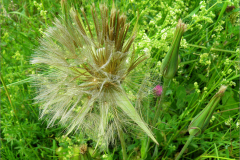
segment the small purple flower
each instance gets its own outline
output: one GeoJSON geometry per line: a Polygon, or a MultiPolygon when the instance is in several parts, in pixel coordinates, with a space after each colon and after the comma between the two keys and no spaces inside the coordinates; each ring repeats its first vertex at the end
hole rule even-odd
{"type": "Polygon", "coordinates": [[[153,89],[156,96],[160,96],[162,93],[162,86],[158,85],[153,89]]]}

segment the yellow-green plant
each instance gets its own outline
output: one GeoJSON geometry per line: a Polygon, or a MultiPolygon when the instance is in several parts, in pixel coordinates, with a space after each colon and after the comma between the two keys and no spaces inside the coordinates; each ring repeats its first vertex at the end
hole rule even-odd
{"type": "MultiPolygon", "coordinates": [[[[86,133],[92,133],[97,135],[98,142],[108,144],[108,142],[114,141],[114,131],[118,133],[123,147],[124,145],[123,136],[124,126],[129,124],[125,117],[129,117],[139,127],[156,143],[158,143],[149,129],[129,100],[125,91],[122,86],[129,73],[148,57],[143,55],[136,58],[135,51],[130,49],[137,34],[137,24],[128,38],[128,30],[130,25],[127,21],[127,16],[123,14],[113,6],[109,17],[107,6],[100,4],[100,13],[96,12],[94,3],[91,8],[93,24],[88,20],[83,8],[81,8],[82,15],[74,9],[70,9],[70,14],[65,10],[69,7],[64,6],[63,10],[65,15],[62,19],[56,19],[53,27],[49,27],[41,40],[41,45],[34,55],[31,62],[34,64],[45,64],[43,68],[44,72],[36,75],[36,84],[39,88],[39,92],[36,101],[41,104],[41,109],[40,118],[45,118],[49,121],[48,126],[52,126],[58,122],[68,126],[67,134],[78,129],[82,130],[86,133]]],[[[65,1],[61,4],[66,5],[65,1]]]]}

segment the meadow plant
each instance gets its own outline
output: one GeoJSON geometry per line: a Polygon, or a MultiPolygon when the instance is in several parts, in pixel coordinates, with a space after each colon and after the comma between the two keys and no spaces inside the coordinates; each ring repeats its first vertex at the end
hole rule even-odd
{"type": "Polygon", "coordinates": [[[169,50],[165,57],[162,61],[160,72],[161,75],[164,79],[164,83],[162,89],[162,94],[159,105],[157,105],[157,110],[153,123],[154,126],[157,121],[157,120],[159,117],[160,111],[162,107],[163,102],[165,97],[166,91],[170,81],[175,75],[177,71],[179,62],[180,62],[179,55],[179,50],[181,39],[184,33],[187,29],[187,25],[185,23],[184,24],[180,18],[176,27],[173,38],[171,46],[169,49],[169,50]]]}
{"type": "MultiPolygon", "coordinates": [[[[43,68],[44,72],[37,74],[35,78],[38,81],[34,84],[39,88],[38,96],[35,98],[36,102],[41,104],[41,109],[40,118],[46,118],[48,121],[48,127],[52,126],[57,123],[67,125],[67,135],[73,131],[81,130],[89,135],[94,135],[98,144],[107,146],[110,142],[114,142],[115,138],[115,131],[119,135],[124,152],[125,145],[123,132],[125,127],[130,127],[127,116],[134,122],[156,143],[158,143],[149,129],[129,100],[125,91],[122,86],[129,73],[148,57],[143,55],[136,58],[134,48],[131,50],[132,45],[137,33],[137,23],[127,39],[128,30],[130,25],[127,21],[127,16],[123,14],[113,5],[109,17],[107,5],[99,4],[100,12],[97,13],[94,3],[91,8],[94,27],[92,30],[83,8],[81,8],[82,14],[85,19],[81,18],[80,13],[73,9],[69,13],[67,5],[63,2],[64,14],[64,18],[56,19],[53,27],[48,28],[44,36],[40,41],[41,45],[34,55],[31,62],[34,64],[43,64],[43,68]],[[84,19],[86,24],[83,23],[84,19]]],[[[123,153],[125,160],[127,153],[123,153]]]]}
{"type": "Polygon", "coordinates": [[[98,159],[115,160],[124,158],[133,160],[146,159],[173,159],[177,158],[186,159],[239,159],[239,112],[239,58],[240,53],[239,42],[239,0],[211,0],[187,1],[177,0],[156,1],[148,0],[114,1],[113,8],[108,10],[106,6],[111,7],[113,1],[109,1],[99,7],[88,5],[92,3],[99,4],[98,0],[86,1],[67,0],[35,1],[15,1],[3,0],[0,7],[1,39],[1,107],[1,159],[57,159],[61,160],[76,159],[98,159]],[[168,53],[171,48],[179,18],[188,26],[180,41],[178,53],[182,57],[174,57],[175,63],[163,62],[164,57],[170,61],[168,53]],[[172,72],[173,78],[165,78],[161,82],[161,71],[166,71],[169,66],[172,72]],[[221,86],[228,86],[223,95],[217,90],[221,86]],[[36,52],[32,57],[33,65],[28,62],[35,48],[36,52]],[[67,136],[60,134],[65,127],[67,136]],[[37,88],[36,104],[33,101],[37,88]],[[152,127],[153,134],[148,127],[147,122],[152,127]],[[40,118],[49,122],[39,121],[39,110],[40,118]],[[31,85],[34,80],[36,88],[31,85]],[[69,7],[70,2],[75,9],[69,7]]]}
{"type": "Polygon", "coordinates": [[[162,75],[165,79],[172,79],[175,75],[177,71],[179,62],[178,56],[179,58],[178,50],[179,52],[180,42],[184,32],[186,31],[187,27],[187,25],[183,23],[181,19],[180,19],[177,24],[175,32],[173,37],[173,41],[170,48],[168,52],[163,60],[160,71],[162,75]]]}
{"type": "Polygon", "coordinates": [[[199,114],[194,117],[190,124],[188,128],[188,131],[190,135],[188,140],[185,144],[181,151],[176,158],[176,160],[178,160],[182,157],[181,156],[187,148],[187,147],[194,137],[204,133],[204,132],[207,128],[214,112],[217,106],[224,94],[227,88],[227,86],[223,86],[225,85],[221,86],[219,90],[212,98],[207,105],[199,114]]]}

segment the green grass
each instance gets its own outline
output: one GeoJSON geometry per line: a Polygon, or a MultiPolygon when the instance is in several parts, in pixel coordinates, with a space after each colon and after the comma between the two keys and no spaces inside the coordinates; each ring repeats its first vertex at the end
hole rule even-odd
{"type": "MultiPolygon", "coordinates": [[[[211,98],[217,92],[221,85],[228,85],[228,89],[216,109],[206,131],[199,136],[194,137],[187,150],[183,155],[181,159],[239,159],[239,131],[240,125],[239,116],[239,69],[240,42],[239,33],[239,6],[238,1],[218,1],[210,0],[205,3],[198,1],[157,1],[148,0],[140,1],[115,1],[115,5],[122,11],[126,13],[129,22],[134,24],[139,13],[138,28],[138,35],[135,41],[136,54],[141,55],[145,53],[150,57],[143,65],[148,70],[139,70],[150,75],[146,82],[136,76],[136,82],[142,85],[143,96],[140,100],[142,105],[138,108],[144,119],[150,126],[160,146],[155,145],[144,133],[140,132],[136,135],[130,134],[135,128],[128,128],[130,131],[124,135],[129,160],[140,159],[163,159],[167,160],[174,159],[188,139],[187,128],[191,121],[207,104],[211,98]],[[156,126],[152,126],[159,97],[155,97],[152,90],[157,84],[163,85],[160,74],[161,62],[170,47],[177,22],[180,18],[188,25],[188,29],[184,34],[179,52],[181,60],[176,76],[168,84],[166,94],[156,126]]],[[[64,137],[62,132],[66,126],[57,125],[51,128],[47,128],[47,122],[38,118],[40,104],[34,103],[34,98],[37,94],[37,88],[33,87],[33,79],[31,75],[40,73],[40,69],[36,66],[30,64],[31,56],[39,46],[39,41],[47,27],[53,26],[54,18],[62,15],[61,2],[54,0],[43,0],[34,2],[30,0],[1,0],[0,16],[1,28],[1,109],[1,158],[6,160],[23,159],[80,159],[76,154],[81,145],[87,143],[91,155],[97,142],[81,132],[64,137]]],[[[93,159],[122,159],[121,143],[118,139],[115,145],[109,145],[107,149],[97,148],[93,159]]],[[[71,0],[67,2],[79,10],[82,5],[91,20],[90,5],[94,2],[98,7],[99,1],[82,1],[71,0]]],[[[137,88],[133,86],[126,89],[133,104],[138,107],[137,88]]],[[[113,1],[104,1],[110,7],[113,1]]]]}

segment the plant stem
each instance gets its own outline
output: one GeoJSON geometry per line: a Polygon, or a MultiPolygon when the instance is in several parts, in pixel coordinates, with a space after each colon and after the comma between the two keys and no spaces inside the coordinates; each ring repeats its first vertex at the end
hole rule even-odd
{"type": "MultiPolygon", "coordinates": [[[[151,139],[150,141],[149,136],[146,143],[146,147],[144,155],[142,158],[143,158],[147,155],[148,149],[150,145],[151,139]]],[[[158,96],[157,101],[155,106],[157,106],[154,108],[158,108],[156,107],[158,106],[160,102],[160,98],[158,96]]],[[[154,125],[152,125],[154,128],[155,123],[154,125]]]]}
{"type": "MultiPolygon", "coordinates": [[[[224,52],[233,53],[238,53],[235,51],[226,50],[222,49],[212,48],[209,50],[214,51],[224,52]]],[[[194,47],[198,48],[207,49],[207,47],[201,46],[200,45],[188,44],[188,46],[194,47]]]]}
{"type": "Polygon", "coordinates": [[[159,118],[161,111],[165,96],[168,85],[170,81],[170,79],[168,79],[164,78],[163,88],[160,100],[158,104],[157,103],[157,108],[155,116],[153,122],[152,126],[156,127],[155,126],[158,118],[159,118]]]}
{"type": "Polygon", "coordinates": [[[175,160],[179,160],[184,152],[187,148],[190,143],[194,137],[193,135],[190,135],[187,141],[181,151],[178,155],[175,160]]]}
{"type": "Polygon", "coordinates": [[[124,134],[122,130],[123,129],[118,128],[118,132],[121,144],[123,156],[123,160],[127,160],[126,144],[124,139],[124,135],[122,134],[124,134]]]}
{"type": "MultiPolygon", "coordinates": [[[[163,112],[161,111],[165,96],[168,85],[170,81],[170,79],[168,79],[164,78],[163,88],[162,93],[159,101],[159,98],[156,103],[156,112],[152,125],[154,128],[158,119],[159,116],[160,118],[161,114],[159,114],[163,112]]],[[[146,152],[147,152],[150,145],[150,140],[148,139],[146,150],[146,152]]]]}
{"type": "Polygon", "coordinates": [[[117,119],[117,114],[115,114],[116,118],[115,117],[115,122],[118,134],[121,144],[123,156],[123,160],[127,160],[126,144],[125,142],[123,130],[122,131],[122,126],[118,118],[117,119]]]}
{"type": "Polygon", "coordinates": [[[86,154],[85,152],[86,158],[88,160],[93,160],[93,159],[90,154],[88,150],[87,150],[86,154]]]}

